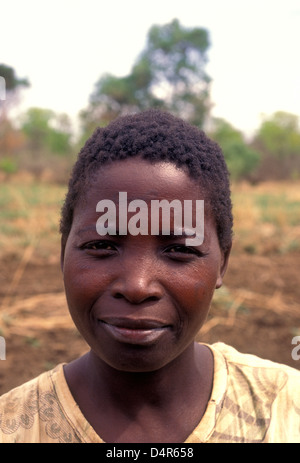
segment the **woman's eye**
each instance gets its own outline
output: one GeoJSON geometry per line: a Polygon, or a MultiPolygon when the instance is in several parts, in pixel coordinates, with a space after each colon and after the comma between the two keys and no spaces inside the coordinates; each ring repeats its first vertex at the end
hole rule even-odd
{"type": "Polygon", "coordinates": [[[97,251],[101,250],[108,251],[113,251],[117,249],[111,244],[113,243],[102,241],[95,241],[97,242],[93,242],[85,244],[82,248],[88,250],[92,250],[97,251]]]}
{"type": "Polygon", "coordinates": [[[167,248],[166,251],[167,252],[171,254],[175,254],[194,255],[201,255],[201,254],[197,249],[183,245],[174,245],[167,248]]]}

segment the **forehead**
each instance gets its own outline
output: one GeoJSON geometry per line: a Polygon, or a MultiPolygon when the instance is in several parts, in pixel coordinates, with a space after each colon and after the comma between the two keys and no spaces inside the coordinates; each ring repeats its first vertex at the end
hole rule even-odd
{"type": "Polygon", "coordinates": [[[204,233],[207,237],[207,224],[210,223],[209,231],[215,228],[214,220],[209,203],[205,200],[206,193],[203,187],[190,177],[189,173],[173,164],[168,162],[159,162],[151,163],[146,160],[133,158],[122,161],[115,161],[96,171],[85,192],[84,197],[79,203],[74,211],[73,232],[78,234],[80,230],[96,229],[100,235],[108,233],[115,236],[117,228],[121,234],[128,234],[127,225],[130,233],[134,236],[140,233],[144,235],[169,235],[176,234],[182,235],[181,230],[188,236],[196,234],[198,238],[203,237],[202,231],[205,227],[204,233]],[[206,226],[202,227],[204,223],[204,215],[206,226]]]}
{"type": "Polygon", "coordinates": [[[198,182],[189,175],[187,169],[177,167],[174,163],[160,161],[153,163],[140,158],[133,158],[120,161],[115,161],[102,167],[95,172],[86,191],[86,196],[92,199],[95,195],[100,199],[109,194],[111,199],[117,200],[120,191],[126,191],[128,194],[128,199],[138,199],[142,195],[144,200],[151,199],[204,199],[205,193],[204,188],[201,187],[201,182],[198,182]]]}
{"type": "Polygon", "coordinates": [[[106,214],[108,210],[119,222],[119,216],[125,214],[128,219],[142,208],[144,213],[148,212],[150,224],[152,216],[153,209],[158,214],[160,225],[162,219],[172,221],[176,215],[178,221],[184,222],[188,228],[188,217],[192,217],[193,224],[195,225],[196,215],[196,207],[201,208],[198,200],[204,200],[204,212],[205,218],[214,223],[214,219],[205,189],[183,169],[178,167],[172,163],[161,161],[153,163],[140,158],[133,158],[120,161],[115,161],[95,171],[83,196],[74,210],[73,224],[75,228],[79,226],[95,224],[99,215],[106,214]],[[128,214],[122,210],[128,208],[128,214]],[[160,210],[158,204],[163,205],[160,210]]]}

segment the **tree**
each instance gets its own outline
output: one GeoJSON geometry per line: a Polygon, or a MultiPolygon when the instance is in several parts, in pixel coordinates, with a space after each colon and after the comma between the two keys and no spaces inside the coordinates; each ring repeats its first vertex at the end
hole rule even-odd
{"type": "Polygon", "coordinates": [[[32,153],[36,155],[36,156],[45,151],[49,153],[64,154],[70,152],[71,146],[71,125],[68,116],[64,114],[58,116],[53,110],[38,108],[31,108],[23,115],[21,127],[23,132],[26,136],[28,141],[28,145],[32,153]]]}
{"type": "Polygon", "coordinates": [[[131,70],[130,74],[124,77],[117,77],[110,74],[103,75],[96,83],[94,90],[91,95],[88,108],[81,113],[82,126],[88,134],[98,125],[105,125],[116,117],[124,113],[132,113],[152,107],[157,107],[167,110],[184,118],[195,125],[202,127],[210,107],[209,98],[209,87],[210,79],[205,70],[205,65],[207,61],[206,53],[209,46],[208,32],[201,28],[184,28],[176,18],[169,24],[162,26],[152,26],[148,33],[146,46],[137,59],[131,70]]]}
{"type": "Polygon", "coordinates": [[[211,136],[221,147],[232,179],[237,180],[243,178],[250,178],[252,174],[259,164],[260,158],[259,152],[249,146],[244,140],[242,133],[234,128],[226,121],[220,118],[216,118],[212,120],[213,128],[211,136]]]}
{"type": "Polygon", "coordinates": [[[300,131],[299,116],[287,112],[279,111],[264,119],[255,137],[254,144],[263,154],[263,162],[261,168],[261,175],[267,177],[271,176],[276,179],[295,177],[299,177],[300,173],[300,131]]]}
{"type": "Polygon", "coordinates": [[[264,120],[259,129],[256,138],[267,152],[275,157],[283,159],[289,156],[300,156],[300,134],[299,117],[293,114],[281,111],[278,111],[271,116],[264,120]]]}
{"type": "Polygon", "coordinates": [[[9,111],[9,108],[16,104],[18,100],[19,89],[22,87],[28,87],[29,83],[28,79],[24,78],[21,79],[16,76],[15,70],[11,67],[4,64],[0,64],[0,76],[4,79],[5,89],[5,100],[0,100],[0,156],[4,162],[13,162],[5,158],[12,157],[19,148],[23,146],[24,142],[24,138],[20,132],[20,131],[15,128],[8,115],[9,111]]]}
{"type": "Polygon", "coordinates": [[[5,84],[6,98],[4,101],[0,101],[0,107],[1,111],[0,115],[0,119],[6,118],[6,114],[8,106],[16,103],[16,99],[18,94],[18,90],[22,87],[29,87],[29,82],[27,78],[23,78],[21,79],[16,76],[15,70],[11,67],[4,64],[0,64],[0,76],[3,77],[5,84]]]}
{"type": "Polygon", "coordinates": [[[153,26],[149,32],[147,46],[138,63],[144,63],[142,69],[151,69],[152,79],[149,83],[151,95],[156,97],[162,107],[182,116],[198,126],[202,126],[209,107],[209,85],[210,79],[205,70],[205,65],[207,61],[206,53],[209,46],[208,32],[201,28],[186,29],[180,25],[177,19],[164,26],[153,26]]]}
{"type": "Polygon", "coordinates": [[[15,92],[19,87],[23,86],[27,87],[30,85],[28,79],[26,78],[18,79],[13,68],[4,64],[0,64],[0,75],[4,78],[6,85],[6,92],[9,93],[15,92]]]}

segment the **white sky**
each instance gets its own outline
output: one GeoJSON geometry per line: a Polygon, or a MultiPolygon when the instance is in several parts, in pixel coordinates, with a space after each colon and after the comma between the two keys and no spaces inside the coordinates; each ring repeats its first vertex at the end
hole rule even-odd
{"type": "Polygon", "coordinates": [[[207,28],[210,34],[211,46],[208,53],[209,62],[206,70],[212,78],[211,97],[214,104],[213,115],[224,118],[246,134],[251,134],[259,125],[262,113],[270,114],[280,109],[300,115],[300,0],[105,0],[0,0],[0,62],[14,67],[18,77],[29,77],[31,88],[23,91],[19,110],[34,106],[52,109],[58,112],[67,112],[74,121],[80,109],[87,106],[89,96],[96,81],[106,72],[121,76],[128,74],[135,60],[144,47],[148,30],[154,24],[164,25],[177,17],[183,26],[207,28]]]}

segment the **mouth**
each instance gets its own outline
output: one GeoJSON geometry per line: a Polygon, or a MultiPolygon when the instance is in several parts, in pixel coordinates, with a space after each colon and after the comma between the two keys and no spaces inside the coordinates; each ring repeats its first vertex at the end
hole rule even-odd
{"type": "Polygon", "coordinates": [[[151,344],[155,342],[168,331],[171,329],[171,325],[169,325],[157,320],[143,319],[138,319],[138,320],[126,318],[114,318],[112,319],[99,319],[98,322],[101,327],[110,335],[115,339],[120,342],[132,344],[139,344],[144,345],[151,344]]]}

